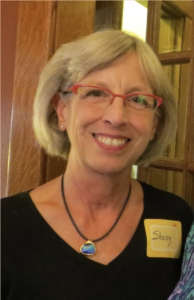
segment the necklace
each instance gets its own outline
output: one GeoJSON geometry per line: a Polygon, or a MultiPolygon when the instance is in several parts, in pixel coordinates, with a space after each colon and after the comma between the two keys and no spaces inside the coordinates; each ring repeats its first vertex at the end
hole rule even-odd
{"type": "Polygon", "coordinates": [[[94,255],[96,252],[96,248],[94,244],[94,243],[99,241],[105,238],[114,228],[118,222],[129,200],[131,192],[131,184],[130,186],[128,194],[125,201],[122,209],[117,218],[110,229],[102,236],[101,237],[94,240],[91,240],[84,236],[79,229],[76,224],[71,214],[65,198],[63,182],[64,178],[64,174],[62,175],[61,184],[61,193],[64,204],[69,217],[74,227],[80,236],[86,241],[80,248],[80,253],[84,255],[89,256],[94,255]]]}

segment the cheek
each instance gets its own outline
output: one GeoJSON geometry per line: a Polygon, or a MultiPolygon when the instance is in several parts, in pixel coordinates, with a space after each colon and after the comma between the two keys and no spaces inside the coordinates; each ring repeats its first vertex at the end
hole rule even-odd
{"type": "Polygon", "coordinates": [[[133,118],[131,118],[130,123],[131,125],[137,133],[143,137],[147,137],[149,140],[150,136],[150,135],[153,130],[154,124],[153,115],[147,114],[149,115],[139,115],[135,114],[133,118]]]}
{"type": "Polygon", "coordinates": [[[71,133],[79,132],[79,134],[83,131],[84,131],[86,127],[95,122],[101,118],[102,118],[102,112],[103,111],[96,109],[96,107],[92,107],[91,104],[83,103],[72,103],[72,104],[67,114],[67,130],[68,134],[73,134],[71,133]]]}

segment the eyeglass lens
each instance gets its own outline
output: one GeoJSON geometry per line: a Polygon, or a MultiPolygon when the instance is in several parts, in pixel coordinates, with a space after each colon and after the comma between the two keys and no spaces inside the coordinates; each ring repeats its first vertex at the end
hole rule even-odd
{"type": "MultiPolygon", "coordinates": [[[[112,101],[114,99],[114,95],[112,93],[105,90],[99,88],[89,87],[78,87],[77,92],[78,96],[81,100],[90,102],[95,104],[101,107],[105,107],[109,105],[112,101]]],[[[136,109],[150,109],[154,110],[157,106],[157,101],[158,100],[153,97],[145,95],[129,95],[125,100],[125,106],[128,107],[133,107],[136,109]]]]}

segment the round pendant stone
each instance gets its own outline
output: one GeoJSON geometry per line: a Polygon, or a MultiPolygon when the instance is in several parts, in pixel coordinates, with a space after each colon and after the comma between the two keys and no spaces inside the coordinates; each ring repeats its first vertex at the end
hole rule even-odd
{"type": "Polygon", "coordinates": [[[80,247],[80,253],[82,253],[84,255],[94,255],[96,251],[96,249],[94,243],[90,242],[92,241],[88,241],[80,247]]]}

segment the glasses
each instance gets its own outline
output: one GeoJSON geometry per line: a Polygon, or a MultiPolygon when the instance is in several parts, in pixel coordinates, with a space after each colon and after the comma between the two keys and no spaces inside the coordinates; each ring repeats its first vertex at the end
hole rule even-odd
{"type": "Polygon", "coordinates": [[[114,100],[115,97],[120,97],[123,99],[125,107],[133,108],[138,110],[142,110],[147,109],[155,111],[157,107],[159,107],[162,103],[162,98],[159,97],[154,95],[149,94],[145,94],[133,93],[125,95],[115,94],[108,90],[107,89],[95,86],[89,86],[81,84],[76,84],[71,87],[65,90],[63,93],[72,92],[76,95],[78,96],[81,101],[86,101],[97,106],[97,107],[104,108],[108,107],[114,100]]]}

